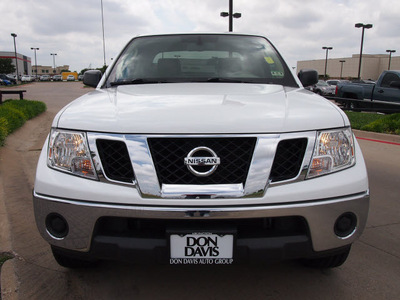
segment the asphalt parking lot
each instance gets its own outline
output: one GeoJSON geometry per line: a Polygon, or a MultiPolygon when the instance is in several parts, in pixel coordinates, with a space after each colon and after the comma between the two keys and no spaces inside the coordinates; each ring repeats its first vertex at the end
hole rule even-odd
{"type": "Polygon", "coordinates": [[[22,87],[27,90],[25,98],[44,101],[49,109],[35,119],[29,121],[20,129],[7,138],[6,145],[0,149],[0,253],[8,252],[16,257],[5,262],[1,270],[1,300],[14,299],[220,299],[398,299],[400,291],[400,242],[398,238],[400,233],[400,137],[356,132],[367,163],[371,193],[371,206],[367,227],[361,238],[354,244],[348,261],[341,267],[330,270],[307,269],[296,262],[281,262],[269,265],[198,266],[134,265],[110,262],[101,263],[97,268],[82,270],[71,270],[60,267],[54,260],[47,244],[40,236],[36,228],[32,207],[32,190],[37,159],[54,117],[59,109],[77,97],[91,90],[83,87],[81,82],[51,82],[45,83],[33,83],[22,87]]]}

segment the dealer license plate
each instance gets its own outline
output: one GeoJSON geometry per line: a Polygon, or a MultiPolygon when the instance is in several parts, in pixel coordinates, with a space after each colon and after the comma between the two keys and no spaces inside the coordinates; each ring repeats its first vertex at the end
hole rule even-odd
{"type": "Polygon", "coordinates": [[[179,234],[170,234],[170,249],[171,253],[170,260],[170,264],[231,264],[233,261],[233,244],[234,236],[231,234],[219,234],[204,232],[199,233],[179,234]]]}

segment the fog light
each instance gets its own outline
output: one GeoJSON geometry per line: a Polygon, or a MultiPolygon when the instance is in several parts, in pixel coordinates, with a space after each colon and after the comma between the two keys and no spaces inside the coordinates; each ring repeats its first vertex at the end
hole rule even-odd
{"type": "Polygon", "coordinates": [[[64,238],[68,233],[69,229],[67,221],[60,215],[55,213],[54,213],[47,215],[46,222],[46,227],[48,232],[51,236],[55,238],[60,239],[64,238]]]}
{"type": "Polygon", "coordinates": [[[354,213],[348,212],[347,212],[338,217],[338,218],[335,223],[334,230],[335,234],[339,237],[344,238],[349,236],[355,231],[357,224],[357,218],[354,213]]]}

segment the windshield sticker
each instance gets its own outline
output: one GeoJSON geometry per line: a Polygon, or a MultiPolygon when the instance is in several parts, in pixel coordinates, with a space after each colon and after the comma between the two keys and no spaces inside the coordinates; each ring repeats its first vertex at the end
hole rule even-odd
{"type": "Polygon", "coordinates": [[[264,57],[267,63],[270,64],[274,64],[274,60],[270,57],[264,57]]]}
{"type": "Polygon", "coordinates": [[[284,75],[284,73],[280,71],[271,71],[271,75],[275,77],[283,77],[284,75]]]}

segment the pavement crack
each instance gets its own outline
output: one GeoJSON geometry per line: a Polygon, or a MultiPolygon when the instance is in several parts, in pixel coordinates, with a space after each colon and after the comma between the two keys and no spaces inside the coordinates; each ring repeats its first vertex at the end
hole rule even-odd
{"type": "Polygon", "coordinates": [[[385,227],[390,226],[396,225],[400,225],[400,222],[395,222],[397,223],[393,223],[378,225],[374,226],[370,225],[372,226],[367,226],[366,229],[372,229],[385,227]]]}
{"type": "Polygon", "coordinates": [[[357,241],[367,246],[369,246],[388,255],[395,258],[400,260],[400,256],[396,255],[393,254],[385,250],[373,245],[368,243],[361,240],[357,241]]]}

